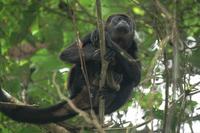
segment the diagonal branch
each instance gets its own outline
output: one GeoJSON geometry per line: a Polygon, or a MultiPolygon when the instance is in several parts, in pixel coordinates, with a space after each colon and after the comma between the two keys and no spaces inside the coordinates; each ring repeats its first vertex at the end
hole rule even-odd
{"type": "Polygon", "coordinates": [[[103,129],[100,124],[99,124],[97,119],[94,113],[91,113],[92,117],[91,119],[89,115],[89,114],[82,110],[77,107],[76,106],[69,98],[63,95],[60,89],[60,86],[56,83],[55,79],[56,75],[56,71],[53,75],[53,80],[52,78],[53,82],[54,86],[55,86],[57,91],[60,98],[66,101],[67,101],[67,102],[72,109],[85,119],[86,122],[95,126],[100,133],[105,133],[103,129]]]}

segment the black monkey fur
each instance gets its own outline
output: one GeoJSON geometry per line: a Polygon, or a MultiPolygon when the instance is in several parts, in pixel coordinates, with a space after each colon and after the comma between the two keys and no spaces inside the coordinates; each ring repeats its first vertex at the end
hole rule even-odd
{"type": "MultiPolygon", "coordinates": [[[[140,80],[141,72],[141,68],[140,63],[137,59],[137,45],[134,39],[134,28],[132,19],[128,16],[123,14],[116,14],[110,16],[107,20],[105,25],[106,41],[107,52],[105,55],[105,59],[109,62],[108,71],[106,82],[103,93],[100,93],[98,90],[99,77],[101,69],[100,53],[99,46],[98,32],[97,30],[87,35],[81,40],[83,45],[82,49],[83,51],[86,64],[92,97],[93,110],[98,114],[98,98],[100,94],[103,94],[105,99],[105,113],[109,114],[115,111],[121,107],[129,98],[134,87],[138,85],[140,80]],[[126,51],[133,59],[137,60],[135,63],[131,62],[126,59],[121,55],[119,50],[115,49],[114,45],[118,45],[122,49],[126,51]],[[110,84],[111,80],[113,84],[117,84],[115,85],[110,84]]],[[[12,102],[2,89],[0,89],[0,112],[6,115],[12,119],[19,122],[23,122],[39,124],[46,124],[46,123],[63,121],[76,115],[77,113],[72,110],[66,101],[60,103],[50,107],[46,108],[39,108],[31,106],[22,105],[18,105],[12,102]]],[[[66,62],[69,62],[75,65],[71,69],[68,81],[68,88],[71,96],[70,98],[73,103],[79,108],[86,111],[90,110],[90,99],[88,91],[84,77],[82,73],[81,68],[79,54],[77,44],[73,43],[70,47],[66,48],[60,55],[60,59],[66,62]]]]}

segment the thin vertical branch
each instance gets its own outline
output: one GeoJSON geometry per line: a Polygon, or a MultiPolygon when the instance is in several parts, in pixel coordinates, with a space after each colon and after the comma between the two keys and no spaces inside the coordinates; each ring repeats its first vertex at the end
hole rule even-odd
{"type": "Polygon", "coordinates": [[[82,45],[83,45],[80,39],[79,35],[79,31],[78,31],[75,17],[75,13],[73,11],[72,14],[73,27],[76,34],[76,43],[78,48],[79,54],[81,65],[81,70],[83,74],[86,84],[88,91],[89,99],[90,101],[91,111],[91,113],[93,108],[92,99],[91,92],[90,88],[91,90],[90,82],[88,76],[86,65],[85,59],[84,57],[84,53],[82,49],[82,45]]]}
{"type": "MultiPolygon", "coordinates": [[[[101,52],[101,73],[100,77],[101,75],[99,86],[99,91],[103,90],[104,84],[105,86],[106,73],[108,65],[108,61],[107,63],[104,59],[104,56],[106,52],[105,41],[105,37],[104,24],[102,18],[101,4],[101,0],[96,0],[96,6],[97,18],[97,22],[99,33],[100,50],[101,52]]],[[[103,124],[104,119],[105,103],[104,97],[101,95],[99,99],[99,115],[100,123],[103,124]]]]}
{"type": "Polygon", "coordinates": [[[175,6],[173,14],[172,25],[172,35],[173,51],[173,71],[172,75],[173,83],[173,88],[172,92],[173,90],[172,98],[173,102],[176,98],[176,92],[178,85],[179,68],[179,57],[178,42],[177,32],[176,21],[176,0],[174,0],[174,4],[175,6]]]}
{"type": "Polygon", "coordinates": [[[166,50],[164,50],[164,54],[162,55],[164,55],[164,59],[165,71],[165,79],[166,77],[165,81],[166,79],[165,94],[165,108],[164,113],[163,128],[163,133],[168,133],[167,129],[166,126],[167,128],[167,123],[168,119],[167,118],[168,114],[168,110],[169,96],[169,72],[168,68],[167,59],[166,50]]]}
{"type": "Polygon", "coordinates": [[[177,27],[176,18],[177,14],[176,16],[177,1],[175,0],[173,2],[174,6],[173,14],[170,13],[162,4],[159,0],[155,0],[156,5],[161,12],[165,14],[166,18],[170,25],[169,24],[171,34],[170,39],[173,45],[173,60],[172,77],[172,86],[173,84],[172,91],[172,102],[174,103],[172,107],[168,106],[168,108],[169,109],[165,110],[165,115],[167,115],[164,119],[165,123],[163,124],[165,124],[163,128],[165,133],[170,133],[175,132],[175,128],[173,128],[177,126],[177,122],[176,125],[173,125],[177,112],[175,112],[176,108],[176,101],[178,85],[179,73],[179,39],[177,27]]]}

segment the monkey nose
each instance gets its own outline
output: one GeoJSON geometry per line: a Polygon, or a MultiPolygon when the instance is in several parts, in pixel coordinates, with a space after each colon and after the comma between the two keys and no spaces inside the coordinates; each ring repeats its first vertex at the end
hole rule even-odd
{"type": "Polygon", "coordinates": [[[126,21],[122,20],[120,21],[119,22],[117,25],[118,28],[129,28],[129,25],[126,21]]]}
{"type": "Polygon", "coordinates": [[[121,24],[126,25],[128,23],[126,21],[122,20],[118,23],[121,24]]]}

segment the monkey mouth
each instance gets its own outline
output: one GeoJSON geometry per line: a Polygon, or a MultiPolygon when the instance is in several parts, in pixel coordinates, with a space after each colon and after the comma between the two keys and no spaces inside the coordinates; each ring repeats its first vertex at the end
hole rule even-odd
{"type": "Polygon", "coordinates": [[[124,21],[119,23],[116,25],[116,31],[119,33],[125,33],[123,34],[128,33],[130,32],[129,25],[125,22],[124,21]]]}
{"type": "Polygon", "coordinates": [[[125,34],[128,33],[129,33],[130,29],[129,31],[129,27],[123,25],[119,25],[116,29],[116,32],[125,34]]]}

